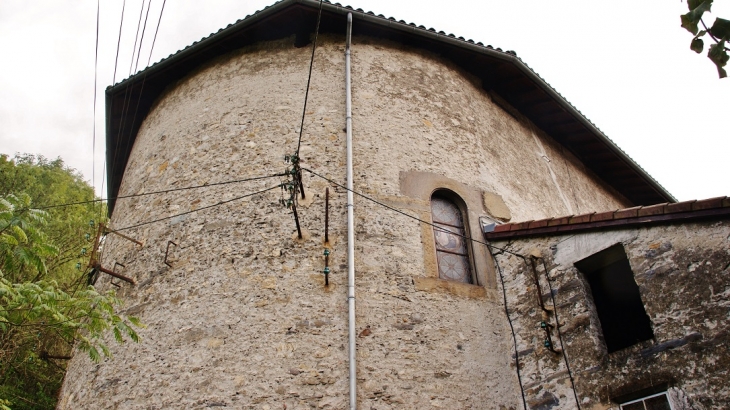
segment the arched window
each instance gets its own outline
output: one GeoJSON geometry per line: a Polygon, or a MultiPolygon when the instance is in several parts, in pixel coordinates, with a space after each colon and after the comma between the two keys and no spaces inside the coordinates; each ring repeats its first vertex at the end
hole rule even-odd
{"type": "Polygon", "coordinates": [[[432,219],[435,227],[433,227],[439,276],[442,279],[451,280],[466,283],[472,283],[472,276],[468,242],[466,238],[465,219],[461,209],[449,195],[442,191],[437,191],[432,195],[431,200],[432,219]]]}

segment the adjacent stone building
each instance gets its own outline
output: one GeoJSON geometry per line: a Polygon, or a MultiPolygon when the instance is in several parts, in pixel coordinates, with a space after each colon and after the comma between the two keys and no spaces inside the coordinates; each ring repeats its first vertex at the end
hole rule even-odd
{"type": "MultiPolygon", "coordinates": [[[[319,1],[283,0],[204,39],[107,90],[107,151],[111,228],[142,243],[142,247],[118,235],[107,235],[100,252],[100,265],[134,279],[134,286],[103,275],[95,285],[105,290],[117,283],[128,314],[137,316],[146,324],[140,344],[111,345],[114,358],[95,364],[80,356],[71,361],[58,408],[229,408],[282,409],[348,408],[348,339],[345,172],[345,31],[347,14],[352,12],[352,120],[355,203],[355,244],[358,407],[366,409],[409,408],[577,408],[559,358],[546,350],[534,324],[556,325],[549,311],[542,320],[531,296],[548,292],[543,280],[539,293],[526,280],[523,266],[504,255],[491,256],[499,247],[542,258],[556,283],[558,303],[566,304],[586,293],[574,271],[541,246],[554,244],[552,237],[542,239],[535,254],[530,241],[487,244],[482,231],[514,226],[509,221],[540,220],[558,215],[584,214],[675,201],[665,190],[513,53],[411,24],[323,2],[303,131],[300,127],[319,1]],[[298,237],[287,191],[286,158],[297,152],[300,130],[304,196],[295,204],[303,238],[298,237]],[[325,248],[330,272],[325,285],[325,248]],[[519,378],[514,358],[521,359],[519,378]]],[[[565,324],[565,350],[572,363],[578,401],[586,408],[608,408],[629,391],[633,379],[627,376],[604,389],[613,370],[630,371],[641,364],[627,364],[602,351],[595,316],[586,299],[575,306],[556,306],[565,324]]],[[[722,297],[714,296],[717,306],[711,324],[690,326],[703,312],[674,304],[652,328],[657,342],[711,348],[722,337],[722,297]]],[[[711,407],[726,393],[710,382],[693,383],[685,376],[656,382],[711,407]]],[[[662,261],[684,246],[669,231],[635,237],[662,261]]],[[[725,225],[697,225],[718,237],[694,270],[720,266],[725,225]]],[[[714,272],[712,295],[723,295],[722,273],[714,272]]],[[[702,369],[720,369],[722,361],[703,356],[702,369]]],[[[648,361],[668,354],[645,340],[641,349],[659,349],[648,361]]],[[[651,320],[663,306],[659,300],[647,312],[651,320]]],[[[701,283],[695,282],[691,292],[706,292],[701,283]]]]}
{"type": "Polygon", "coordinates": [[[576,400],[585,408],[605,408],[619,403],[634,402],[632,409],[645,409],[639,401],[646,401],[647,409],[665,409],[662,403],[672,402],[673,409],[720,409],[730,407],[728,333],[728,308],[730,304],[730,197],[700,200],[501,225],[485,236],[493,246],[494,257],[503,277],[507,310],[514,329],[523,387],[529,405],[535,408],[576,408],[576,400]]]}

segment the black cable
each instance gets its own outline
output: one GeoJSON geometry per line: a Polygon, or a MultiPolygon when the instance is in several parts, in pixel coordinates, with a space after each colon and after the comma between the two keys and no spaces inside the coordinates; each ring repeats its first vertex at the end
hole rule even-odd
{"type": "Polygon", "coordinates": [[[117,51],[116,49],[115,66],[114,71],[113,80],[112,84],[115,84],[116,80],[116,76],[118,61],[119,52],[120,46],[121,36],[123,24],[123,19],[126,1],[126,0],[123,1],[123,6],[121,16],[120,26],[118,38],[117,51]]]}
{"type": "Polygon", "coordinates": [[[208,209],[232,202],[238,200],[248,197],[263,193],[281,187],[281,184],[277,184],[277,185],[252,193],[244,195],[227,200],[219,202],[215,204],[200,208],[188,211],[178,214],[150,221],[144,222],[129,226],[117,229],[106,231],[109,232],[117,232],[142,226],[171,219],[180,216],[208,209]]]}
{"type": "Polygon", "coordinates": [[[507,302],[506,288],[505,287],[502,270],[495,255],[488,246],[490,254],[495,262],[499,275],[503,293],[505,313],[512,333],[514,345],[516,370],[519,384],[520,386],[524,410],[527,410],[525,394],[521,377],[518,346],[517,344],[516,335],[509,312],[507,302]]]}
{"type": "MultiPolygon", "coordinates": [[[[139,108],[147,75],[147,71],[143,75],[138,98],[133,115],[131,124],[134,125],[139,108]]],[[[153,40],[147,65],[149,66],[149,63],[151,59],[152,53],[158,32],[166,1],[166,0],[162,2],[163,4],[153,40]]],[[[129,146],[132,140],[131,134],[133,130],[130,126],[130,132],[125,149],[125,151],[129,151],[129,146]]],[[[146,28],[147,18],[145,16],[145,25],[144,25],[142,37],[144,37],[144,32],[146,28]]],[[[141,48],[142,44],[140,42],[140,47],[139,51],[137,55],[137,63],[139,60],[139,53],[141,52],[141,48]]],[[[151,0],[150,1],[150,5],[148,8],[147,15],[151,6],[151,0]]],[[[121,123],[120,121],[120,135],[121,133],[121,123]]],[[[135,66],[135,71],[137,70],[137,66],[135,66]]],[[[125,99],[126,97],[126,90],[125,92],[125,99]]]]}
{"type": "Polygon", "coordinates": [[[97,0],[96,29],[95,56],[94,85],[93,110],[92,144],[92,188],[95,193],[95,150],[96,128],[96,116],[97,94],[97,84],[98,62],[98,55],[100,10],[100,0],[97,0]]]}
{"type": "Polygon", "coordinates": [[[150,9],[151,9],[151,1],[153,0],[149,0],[148,5],[147,11],[145,15],[145,18],[142,30],[142,34],[140,38],[140,42],[138,51],[137,52],[137,56],[135,64],[134,72],[136,73],[138,69],[138,65],[144,38],[145,33],[146,31],[146,27],[150,9]]]}
{"type": "Polygon", "coordinates": [[[430,226],[442,232],[445,232],[458,237],[487,246],[489,248],[491,248],[520,257],[524,260],[524,256],[505,249],[494,246],[488,243],[477,240],[465,235],[461,235],[451,231],[449,231],[432,223],[411,215],[391,206],[385,204],[365,195],[354,190],[351,190],[344,186],[307,168],[300,168],[336,186],[352,192],[356,195],[403,215],[419,222],[430,226]]]}
{"type": "Polygon", "coordinates": [[[315,30],[315,34],[310,62],[309,72],[307,84],[305,94],[305,99],[300,128],[299,137],[296,153],[297,159],[299,156],[302,136],[307,104],[309,90],[311,81],[313,65],[318,35],[321,17],[322,9],[322,0],[320,0],[319,8],[316,26],[315,30]]]}
{"type": "Polygon", "coordinates": [[[265,176],[255,177],[237,180],[192,186],[156,191],[114,197],[112,198],[102,198],[86,201],[52,205],[36,208],[32,208],[30,209],[42,210],[61,207],[107,201],[110,199],[124,199],[149,195],[167,193],[179,191],[217,186],[230,184],[271,178],[285,176],[286,174],[282,173],[280,174],[276,174],[265,176]]]}
{"type": "Polygon", "coordinates": [[[553,305],[554,310],[553,311],[555,315],[556,327],[561,346],[562,353],[573,391],[575,400],[578,408],[580,410],[581,408],[576,389],[574,380],[570,369],[569,362],[567,357],[565,345],[563,342],[560,326],[559,318],[554,294],[546,263],[544,259],[540,257],[535,259],[541,259],[545,273],[546,280],[547,280],[553,305]]]}
{"type": "MultiPolygon", "coordinates": [[[[137,51],[137,42],[139,38],[139,30],[141,26],[142,19],[142,15],[144,11],[145,0],[142,0],[141,8],[138,23],[138,25],[135,37],[135,41],[133,47],[133,52],[130,63],[130,67],[128,76],[131,76],[132,72],[132,68],[134,65],[135,58],[135,54],[137,51]]],[[[141,41],[140,43],[140,51],[141,49],[141,41]]]]}
{"type": "MultiPolygon", "coordinates": [[[[163,0],[163,3],[157,25],[155,33],[150,51],[150,54],[148,60],[147,66],[149,66],[151,60],[152,54],[156,40],[156,39],[161,21],[165,6],[167,0],[163,0]]],[[[144,83],[144,78],[143,81],[144,83]]]]}

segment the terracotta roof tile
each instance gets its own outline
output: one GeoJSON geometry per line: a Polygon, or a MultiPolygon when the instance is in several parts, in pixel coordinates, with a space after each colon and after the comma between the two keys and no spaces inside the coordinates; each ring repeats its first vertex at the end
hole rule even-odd
{"type": "Polygon", "coordinates": [[[635,207],[617,210],[614,215],[614,219],[620,219],[632,217],[637,217],[638,215],[638,211],[642,207],[639,206],[635,207]]]}
{"type": "Polygon", "coordinates": [[[529,229],[531,229],[543,227],[547,227],[549,221],[553,218],[548,218],[544,219],[535,221],[531,221],[529,224],[529,229]]]}
{"type": "Polygon", "coordinates": [[[548,226],[555,226],[567,224],[572,216],[573,215],[569,216],[557,218],[554,218],[548,222],[548,226]]]}
{"type": "Polygon", "coordinates": [[[511,227],[512,224],[503,224],[499,225],[496,225],[494,231],[492,232],[505,232],[510,231],[511,227]]]}
{"type": "Polygon", "coordinates": [[[607,212],[596,213],[592,215],[591,220],[593,222],[612,220],[616,211],[605,211],[607,212]]]}
{"type": "Polygon", "coordinates": [[[591,218],[591,216],[596,213],[594,211],[593,213],[589,213],[575,216],[571,217],[568,222],[570,224],[574,224],[585,223],[590,222],[591,218]]]}
{"type": "Polygon", "coordinates": [[[667,205],[666,213],[684,212],[691,211],[692,209],[692,204],[697,201],[696,200],[693,200],[689,201],[685,201],[676,203],[672,203],[667,205]]]}
{"type": "Polygon", "coordinates": [[[638,212],[638,217],[645,216],[660,215],[665,213],[665,210],[667,203],[660,204],[649,206],[642,207],[638,212]]]}
{"type": "Polygon", "coordinates": [[[628,226],[651,223],[661,223],[685,221],[703,218],[730,218],[730,197],[725,196],[700,200],[694,200],[675,203],[664,203],[647,206],[641,206],[597,213],[590,213],[538,220],[510,223],[497,226],[493,232],[485,234],[487,239],[511,238],[535,235],[545,235],[570,231],[628,226]]]}
{"type": "Polygon", "coordinates": [[[711,209],[715,208],[722,207],[723,201],[726,197],[716,197],[697,201],[692,204],[692,210],[698,210],[711,209]]]}

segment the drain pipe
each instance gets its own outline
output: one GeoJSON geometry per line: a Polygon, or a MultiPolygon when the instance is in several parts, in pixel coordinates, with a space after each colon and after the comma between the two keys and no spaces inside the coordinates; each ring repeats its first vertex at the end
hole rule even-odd
{"type": "Polygon", "coordinates": [[[346,82],[346,134],[347,156],[347,197],[348,251],[348,291],[349,325],[349,370],[350,392],[350,409],[355,410],[357,406],[356,383],[356,350],[355,293],[354,248],[354,220],[353,185],[352,142],[351,92],[350,63],[350,53],[352,22],[352,14],[348,12],[347,19],[346,48],[345,52],[346,72],[345,78],[346,82]]]}

